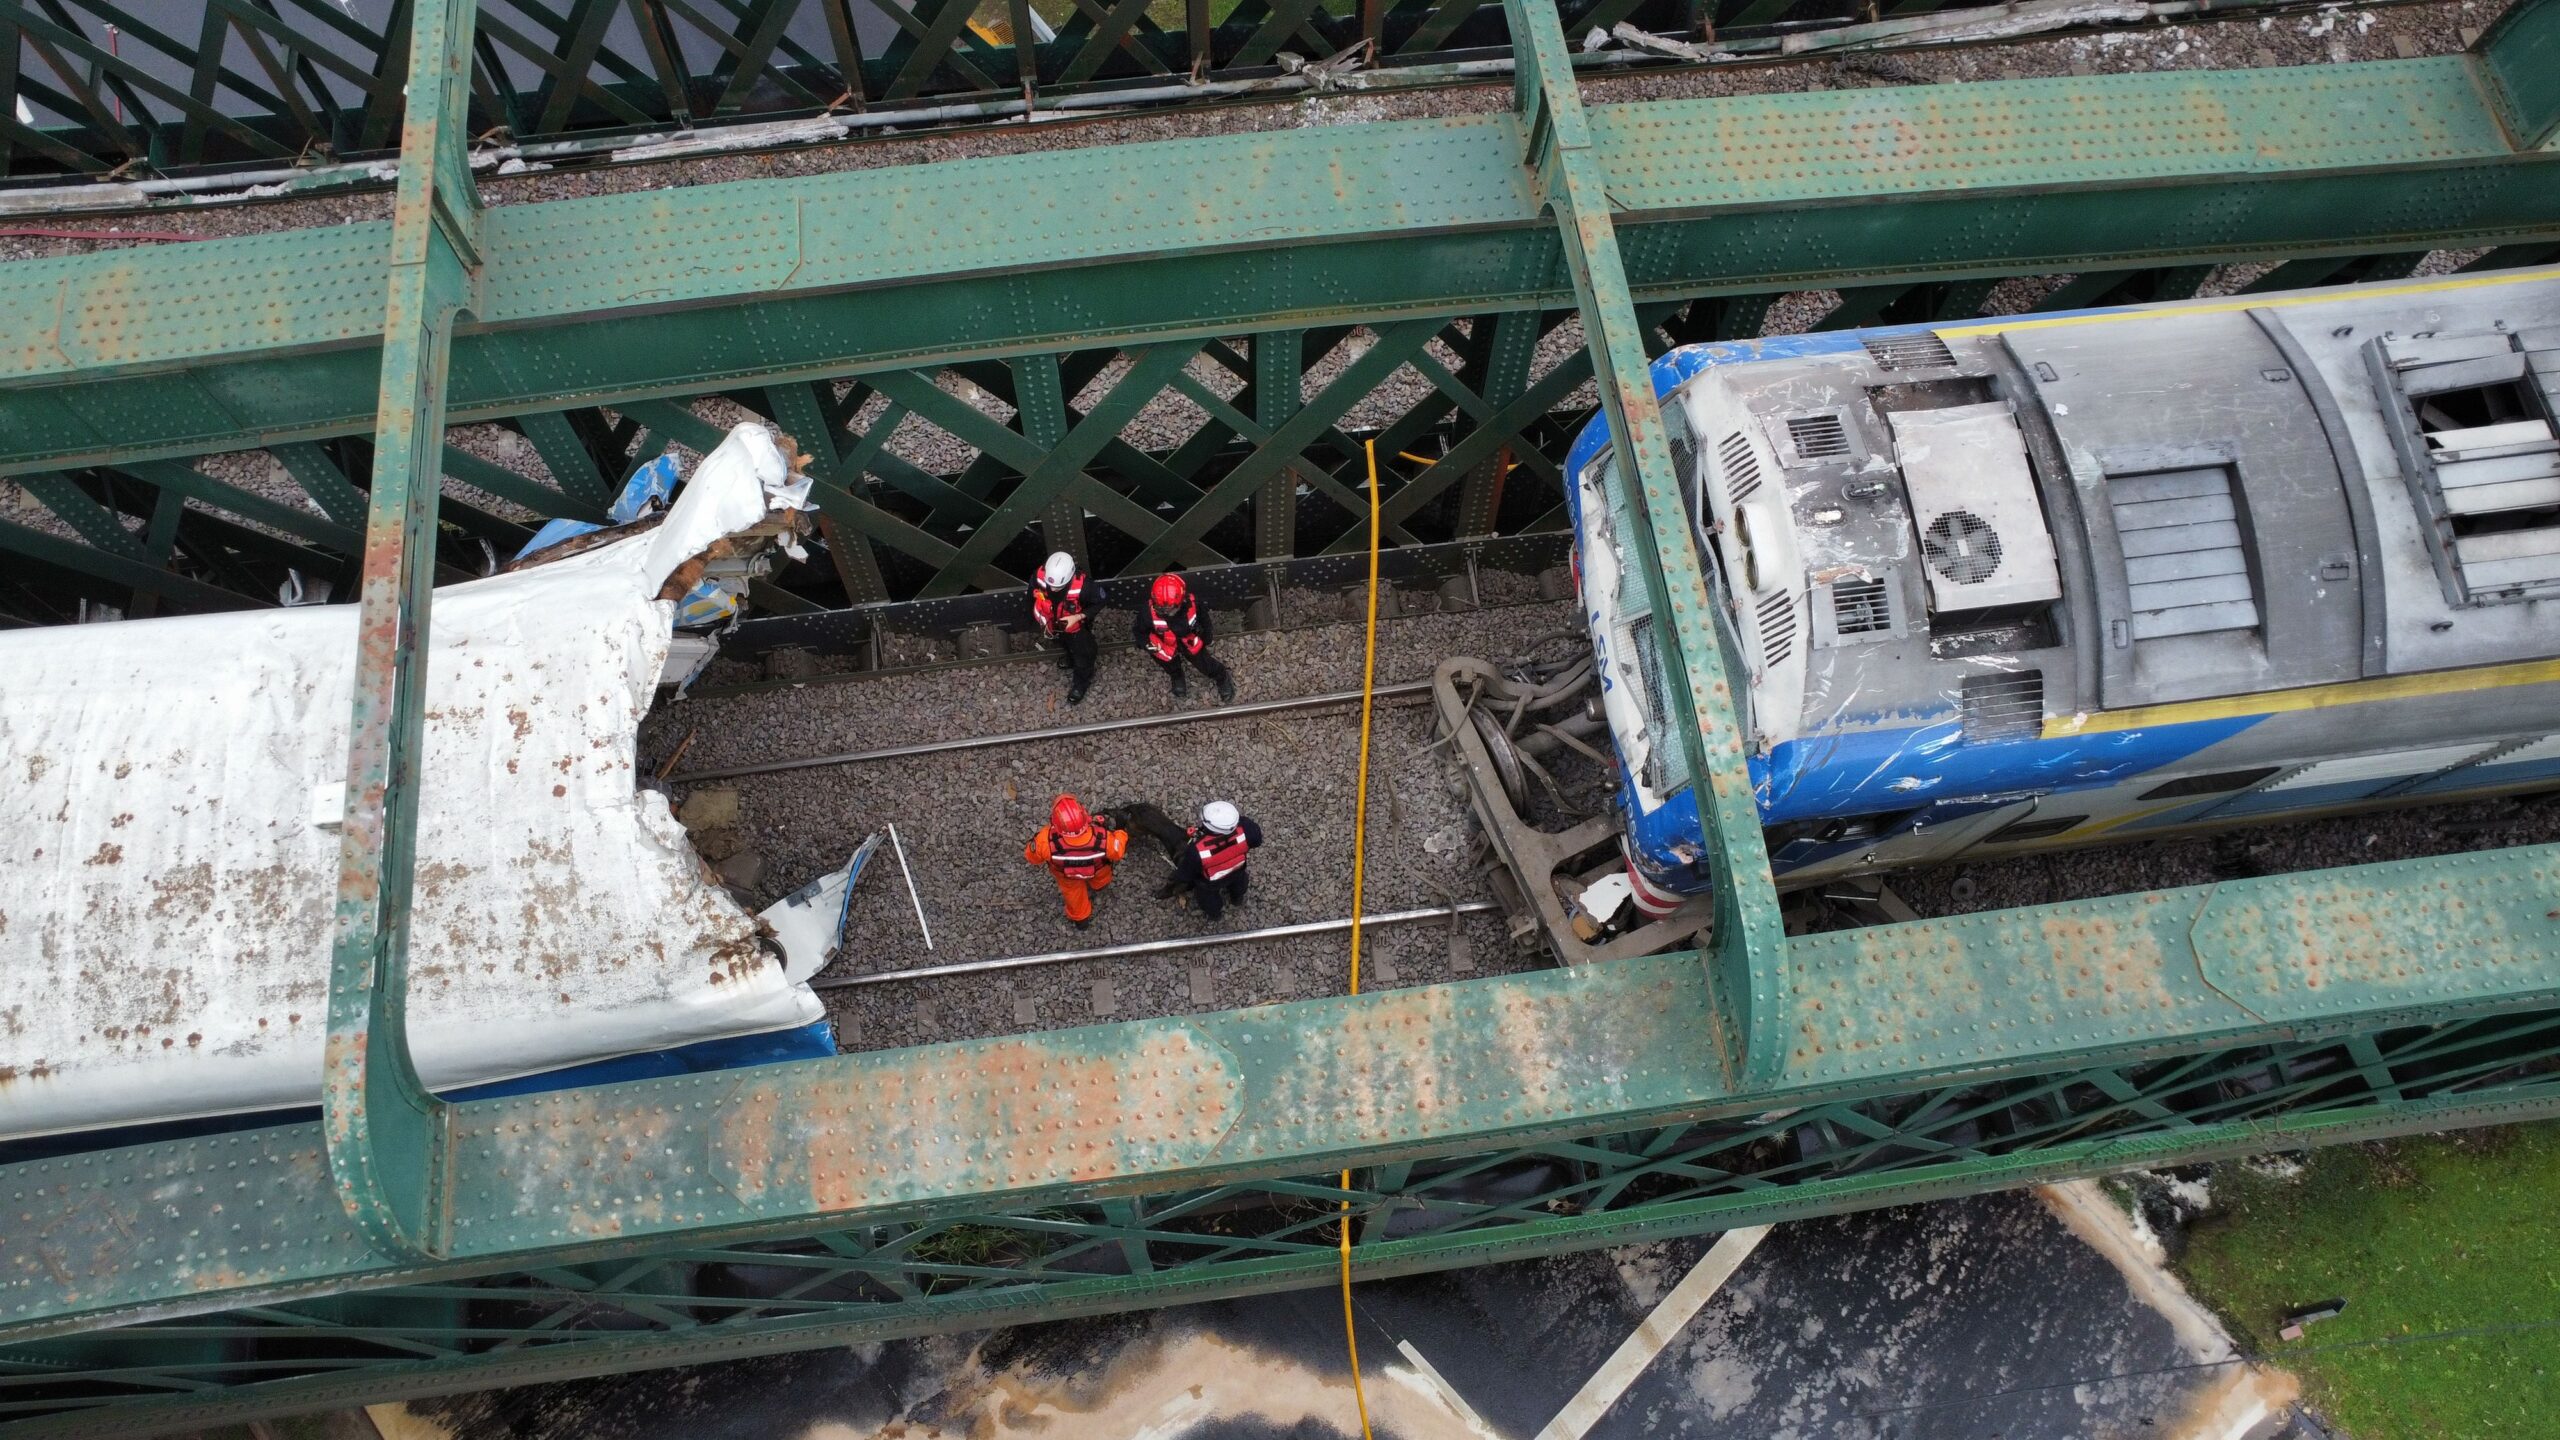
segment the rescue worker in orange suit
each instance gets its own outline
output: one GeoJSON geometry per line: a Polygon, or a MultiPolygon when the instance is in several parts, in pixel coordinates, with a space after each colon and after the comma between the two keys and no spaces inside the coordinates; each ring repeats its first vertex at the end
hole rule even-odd
{"type": "Polygon", "coordinates": [[[1237,684],[1228,669],[1206,650],[1212,636],[1210,614],[1200,607],[1179,575],[1161,574],[1152,584],[1148,605],[1137,613],[1133,626],[1134,638],[1168,674],[1175,699],[1189,695],[1184,667],[1188,665],[1216,684],[1222,701],[1233,701],[1237,684]]]}
{"type": "Polygon", "coordinates": [[[1093,893],[1110,885],[1115,864],[1126,858],[1128,832],[1110,827],[1107,817],[1096,819],[1073,795],[1061,795],[1054,801],[1049,824],[1037,832],[1025,851],[1026,862],[1047,867],[1062,894],[1067,918],[1081,929],[1093,916],[1093,893]]]}
{"type": "Polygon", "coordinates": [[[1206,919],[1217,920],[1229,902],[1240,906],[1245,901],[1249,875],[1247,864],[1249,851],[1264,843],[1259,826],[1231,803],[1219,799],[1202,806],[1199,824],[1189,829],[1186,846],[1177,860],[1175,879],[1188,884],[1192,902],[1206,919]]]}
{"type": "Polygon", "coordinates": [[[1030,585],[1030,606],[1043,638],[1057,642],[1062,649],[1059,666],[1072,672],[1066,699],[1069,705],[1079,705],[1089,690],[1095,676],[1097,647],[1084,597],[1088,579],[1068,552],[1060,551],[1049,555],[1030,585]]]}

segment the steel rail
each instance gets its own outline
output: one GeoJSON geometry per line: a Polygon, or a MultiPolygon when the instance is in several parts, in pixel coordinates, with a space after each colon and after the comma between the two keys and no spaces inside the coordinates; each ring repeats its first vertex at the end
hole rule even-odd
{"type": "MultiPolygon", "coordinates": [[[[837,765],[847,765],[1048,740],[1161,727],[1210,720],[1234,719],[1359,702],[1362,693],[1354,690],[1220,707],[1216,709],[1141,716],[1040,730],[1003,733],[689,772],[670,777],[669,784],[689,784],[837,765]]],[[[1424,680],[1379,687],[1375,693],[1381,698],[1412,698],[1428,692],[1432,682],[1424,680]]]]}
{"type": "MultiPolygon", "coordinates": [[[[1294,923],[1256,930],[1134,942],[1089,949],[1061,951],[813,980],[811,989],[833,990],[1066,963],[1185,951],[1348,930],[1354,923],[1352,916],[1326,920],[1294,923]]],[[[1494,900],[1470,900],[1452,904],[1359,917],[1363,928],[1490,912],[1501,908],[1494,900]]]]}

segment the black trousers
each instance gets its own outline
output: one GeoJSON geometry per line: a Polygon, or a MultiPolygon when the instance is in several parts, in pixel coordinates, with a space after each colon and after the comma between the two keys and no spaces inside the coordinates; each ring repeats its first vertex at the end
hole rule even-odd
{"type": "MultiPolygon", "coordinates": [[[[1169,682],[1178,676],[1179,667],[1187,661],[1191,668],[1214,684],[1229,679],[1229,673],[1226,667],[1204,648],[1195,654],[1177,645],[1173,659],[1155,661],[1167,675],[1169,682]]],[[[1149,651],[1150,659],[1156,658],[1149,651]]]]}
{"type": "Polygon", "coordinates": [[[1072,681],[1075,686],[1089,688],[1095,676],[1098,646],[1088,623],[1088,628],[1065,632],[1055,638],[1070,662],[1072,681]]]}
{"type": "Polygon", "coordinates": [[[1190,888],[1193,902],[1203,917],[1214,920],[1220,918],[1228,902],[1240,904],[1245,900],[1250,867],[1239,869],[1219,881],[1195,880],[1190,888]]]}

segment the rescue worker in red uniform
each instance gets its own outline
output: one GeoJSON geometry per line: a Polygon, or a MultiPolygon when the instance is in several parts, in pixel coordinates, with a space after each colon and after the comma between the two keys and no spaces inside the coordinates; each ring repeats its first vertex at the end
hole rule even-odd
{"type": "Polygon", "coordinates": [[[1215,683],[1222,701],[1233,701],[1237,687],[1230,671],[1206,650],[1212,637],[1210,613],[1200,607],[1178,574],[1159,575],[1151,587],[1149,604],[1137,614],[1133,627],[1134,638],[1168,674],[1175,699],[1188,696],[1185,664],[1215,683]]]}
{"type": "Polygon", "coordinates": [[[1191,900],[1206,919],[1220,919],[1227,904],[1241,905],[1245,901],[1249,875],[1247,864],[1249,851],[1263,843],[1263,835],[1255,821],[1242,815],[1234,804],[1218,799],[1202,806],[1199,824],[1188,830],[1186,846],[1178,858],[1174,878],[1189,885],[1191,900]]]}
{"type": "Polygon", "coordinates": [[[1095,676],[1097,645],[1083,597],[1089,579],[1077,566],[1071,554],[1063,551],[1050,554],[1031,583],[1029,596],[1032,615],[1043,637],[1061,646],[1060,667],[1071,670],[1071,682],[1066,698],[1068,705],[1079,705],[1089,690],[1095,676]]]}
{"type": "Polygon", "coordinates": [[[1110,885],[1115,864],[1126,858],[1128,832],[1111,827],[1107,818],[1093,818],[1073,795],[1061,795],[1054,801],[1049,824],[1037,832],[1025,851],[1026,862],[1047,867],[1061,892],[1067,918],[1081,929],[1093,916],[1093,893],[1110,885]]]}

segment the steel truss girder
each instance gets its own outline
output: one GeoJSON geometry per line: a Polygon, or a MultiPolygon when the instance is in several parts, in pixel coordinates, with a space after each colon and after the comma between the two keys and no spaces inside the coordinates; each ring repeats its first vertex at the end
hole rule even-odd
{"type": "MultiPolygon", "coordinates": [[[[1373,1268],[1489,1258],[1506,1250],[1727,1223],[1774,1190],[1837,1209],[1909,1183],[1959,1189],[2224,1147],[2550,1111],[2548,1017],[2560,1000],[2560,935],[2548,908],[2560,846],[2370,867],[1784,941],[1746,924],[1710,967],[1684,955],[1461,985],[427,1109],[350,1041],[396,1025],[398,876],[402,638],[424,625],[420,519],[408,480],[433,469],[437,313],[466,304],[471,226],[406,203],[406,273],[394,277],[368,559],[369,616],[384,636],[363,667],[351,777],[375,817],[355,839],[333,998],[330,1121],[16,1166],[0,1172],[17,1217],[0,1237],[0,1340],[48,1384],[64,1377],[61,1342],[113,1325],[267,1326],[410,1333],[401,1353],[443,1366],[482,1328],[406,1309],[387,1328],[350,1322],[369,1302],[428,1305],[498,1285],[551,1305],[555,1323],[508,1327],[530,1342],[599,1307],[667,1329],[678,1348],[737,1341],[693,1321],[692,1307],[742,1313],[664,1283],[684,1255],[805,1239],[897,1297],[890,1327],[920,1328],[969,1311],[940,1286],[1015,1306],[1025,1271],[986,1247],[1028,1233],[1132,1260],[1133,1275],[1071,1280],[1035,1300],[1050,1313],[1314,1278],[1324,1205],[1304,1178],[1350,1165],[1378,1171],[1354,1197],[1376,1223],[1373,1268]],[[1155,1264],[1167,1220],[1209,1191],[1283,1215],[1266,1234],[1215,1237],[1209,1261],[1155,1264]],[[1550,1201],[1601,1205],[1571,1217],[1517,1196],[1467,1200],[1450,1181],[1525,1163],[1581,1167],[1550,1201]],[[1390,1201],[1453,1217],[1447,1233],[1396,1239],[1390,1201]],[[1774,1166],[1750,1148],[1790,1143],[1798,1160],[1774,1166]]],[[[1624,450],[1655,473],[1632,292],[1609,264],[1621,191],[1669,205],[1679,186],[1608,166],[1600,138],[1576,144],[1569,88],[1537,87],[1546,122],[1508,132],[1553,172],[1512,182],[1575,230],[1565,258],[1624,450]]],[[[308,1358],[153,1362],[138,1349],[119,1377],[165,1393],[309,1366],[308,1358]]],[[[1711,684],[1692,683],[1702,773],[1730,767],[1711,684]]],[[[448,155],[432,121],[407,147],[425,201],[448,155]]],[[[160,1403],[119,1394],[62,1424],[129,1424],[160,1403]]],[[[1749,859],[1757,833],[1718,818],[1726,852],[1749,859]]],[[[563,1364],[621,1364],[652,1351],[578,1351],[563,1364]]],[[[804,1290],[743,1313],[816,1313],[804,1290]]],[[[629,406],[645,425],[686,423],[644,400],[629,406]]],[[[241,1402],[302,1397],[292,1381],[241,1402]]]]}
{"type": "MultiPolygon", "coordinates": [[[[1524,139],[1508,115],[1172,141],[498,208],[484,227],[488,303],[455,339],[449,409],[455,422],[1069,348],[1102,340],[1159,342],[1320,324],[1570,306],[1570,277],[1518,160],[1524,139]],[[876,230],[880,243],[836,245],[830,237],[876,230]],[[1230,184],[1244,172],[1271,177],[1248,192],[1230,184]]],[[[1637,302],[2290,254],[2346,254],[2560,238],[2560,150],[2518,148],[2475,78],[2481,55],[2247,72],[2189,72],[1630,104],[1591,112],[1593,161],[1606,174],[1637,302]]],[[[23,343],[0,357],[0,474],[361,432],[369,422],[383,226],[348,227],[186,246],[185,256],[131,252],[20,262],[0,273],[0,319],[23,343]]]]}
{"type": "MultiPolygon", "coordinates": [[[[0,1413],[33,1416],[26,1434],[107,1434],[290,1410],[1237,1295],[1329,1282],[1340,1199],[1330,1173],[1276,1173],[1212,1185],[979,1211],[869,1218],[788,1241],[679,1240],[621,1259],[568,1260],[465,1279],[428,1276],[367,1293],[265,1303],[118,1331],[111,1367],[71,1342],[0,1350],[0,1413]]],[[[1357,1275],[1370,1278],[1956,1195],[2041,1180],[2419,1130],[2560,1115],[2560,1009],[2304,1036],[2229,1037],[2213,1049],[2136,1056],[2039,1073],[1937,1080],[1913,1090],[1761,1098],[1638,1129],[1537,1137],[1365,1166],[1350,1189],[1357,1275]]]]}
{"type": "MultiPolygon", "coordinates": [[[[1186,24],[1160,27],[1140,0],[1081,6],[1051,41],[996,41],[973,26],[979,0],[725,0],[630,7],[640,51],[626,54],[607,44],[625,0],[569,0],[484,19],[475,45],[471,132],[500,131],[517,143],[605,146],[640,129],[682,128],[962,99],[943,119],[1000,118],[1006,105],[1078,91],[1165,87],[1185,79],[1268,78],[1282,49],[1320,60],[1369,41],[1412,79],[1414,65],[1497,54],[1507,41],[1501,6],[1482,0],[1365,0],[1352,15],[1311,0],[1250,0],[1212,24],[1212,0],[1180,0],[1186,24]],[[866,47],[861,32],[885,22],[897,32],[885,47],[866,47]]],[[[326,0],[201,0],[201,23],[190,30],[162,30],[166,9],[113,0],[0,1],[0,168],[19,176],[100,175],[123,165],[161,172],[382,152],[401,123],[407,28],[398,19],[380,31],[326,0]],[[49,111],[42,125],[15,120],[13,101],[49,111]]],[[[1791,30],[1855,22],[1871,12],[1846,0],[1794,6],[1761,0],[1550,0],[1575,36],[1625,20],[1654,32],[1734,40],[1790,10],[1791,30]]],[[[1887,24],[1852,32],[1869,41],[1945,5],[1944,0],[1912,0],[1887,24]]],[[[1017,28],[1028,24],[1027,5],[1011,0],[1017,28]]]]}
{"type": "Polygon", "coordinates": [[[46,1202],[13,1215],[0,1256],[0,1339],[26,1339],[327,1293],[841,1229],[1419,1160],[1700,1118],[1893,1095],[1924,1087],[2546,1009],[2560,1002],[2560,926],[2548,917],[2560,846],[2284,877],[1792,939],[1769,976],[1788,1040],[1771,1081],[1736,1090],[1709,1040],[1719,1023],[1701,966],[1685,955],[1553,973],[457,1105],[450,1111],[452,1220],[449,1257],[430,1268],[372,1250],[331,1191],[318,1126],[288,1127],[9,1167],[0,1191],[46,1202]],[[174,1194],[220,1215],[170,1220],[160,1208],[174,1194]],[[932,1125],[908,1113],[931,1096],[932,1125]]]}
{"type": "MultiPolygon", "coordinates": [[[[770,418],[817,456],[815,476],[835,579],[847,604],[908,597],[945,569],[1015,476],[1038,470],[1063,438],[989,413],[943,387],[976,387],[1014,404],[1014,372],[1003,365],[971,364],[945,369],[874,371],[839,399],[831,381],[720,394],[770,418]],[[963,471],[932,475],[887,445],[901,425],[922,425],[977,454],[963,471]],[[865,400],[897,397],[873,415],[865,400]]],[[[1191,567],[1241,559],[1249,541],[1220,502],[1195,510],[1204,486],[1241,463],[1271,472],[1252,501],[1251,549],[1258,559],[1283,559],[1300,549],[1299,511],[1306,510],[1308,552],[1355,553],[1367,544],[1361,448],[1334,424],[1272,444],[1277,424],[1296,416],[1309,346],[1349,362],[1368,341],[1339,326],[1252,336],[1250,361],[1228,340],[1206,342],[1164,391],[1199,417],[1180,442],[1111,440],[1078,471],[1050,470],[1095,510],[1113,572],[1170,528],[1154,508],[1165,501],[1213,528],[1172,553],[1191,567]],[[1200,373],[1224,371],[1239,388],[1230,398],[1200,373]]],[[[1558,406],[1590,375],[1590,353],[1579,348],[1540,373],[1533,363],[1539,338],[1574,312],[1515,311],[1453,319],[1438,329],[1453,368],[1409,342],[1395,349],[1423,389],[1377,431],[1390,539],[1399,545],[1557,524],[1562,455],[1587,412],[1558,406]]],[[[317,516],[215,482],[182,461],[139,461],[129,470],[76,473],[139,520],[173,498],[227,508],[300,536],[310,549],[185,510],[179,556],[194,573],[173,577],[171,604],[185,610],[268,603],[287,567],[332,580],[338,595],[352,596],[365,498],[327,451],[360,445],[278,444],[269,452],[322,509],[317,516]],[[224,580],[245,563],[266,578],[224,580]]],[[[668,443],[712,444],[718,432],[681,401],[636,403],[617,426],[601,409],[538,412],[498,422],[528,440],[549,482],[494,463],[489,446],[446,444],[445,472],[541,517],[596,521],[622,475],[668,443]]],[[[105,554],[30,532],[0,529],[0,548],[75,564],[93,579],[50,581],[122,605],[143,558],[115,542],[115,526],[92,523],[81,535],[105,554]]],[[[1991,282],[1883,287],[1853,295],[1820,324],[1971,318],[1991,282]]],[[[2088,272],[2046,298],[2038,308],[2186,297],[2211,267],[2088,272]]],[[[1707,298],[1686,306],[1645,306],[1648,347],[1758,327],[1759,308],[1707,298]]],[[[465,579],[489,558],[512,554],[527,534],[448,495],[443,508],[456,536],[489,537],[487,555],[448,540],[441,579],[465,579]]],[[[2269,275],[2290,285],[2385,278],[2407,272],[2414,255],[2289,259],[2269,275]]],[[[1080,385],[1125,352],[1110,346],[1013,361],[1057,370],[1080,385]]],[[[1317,398],[1331,415],[1361,402],[1349,384],[1317,398]]],[[[1004,567],[980,565],[975,584],[1006,587],[1004,567]]],[[[48,494],[64,482],[39,474],[20,482],[48,494]]],[[[369,443],[349,461],[369,470],[369,443]]],[[[1135,434],[1163,424],[1141,417],[1135,434]]],[[[769,588],[764,600],[797,602],[769,588]]]]}

